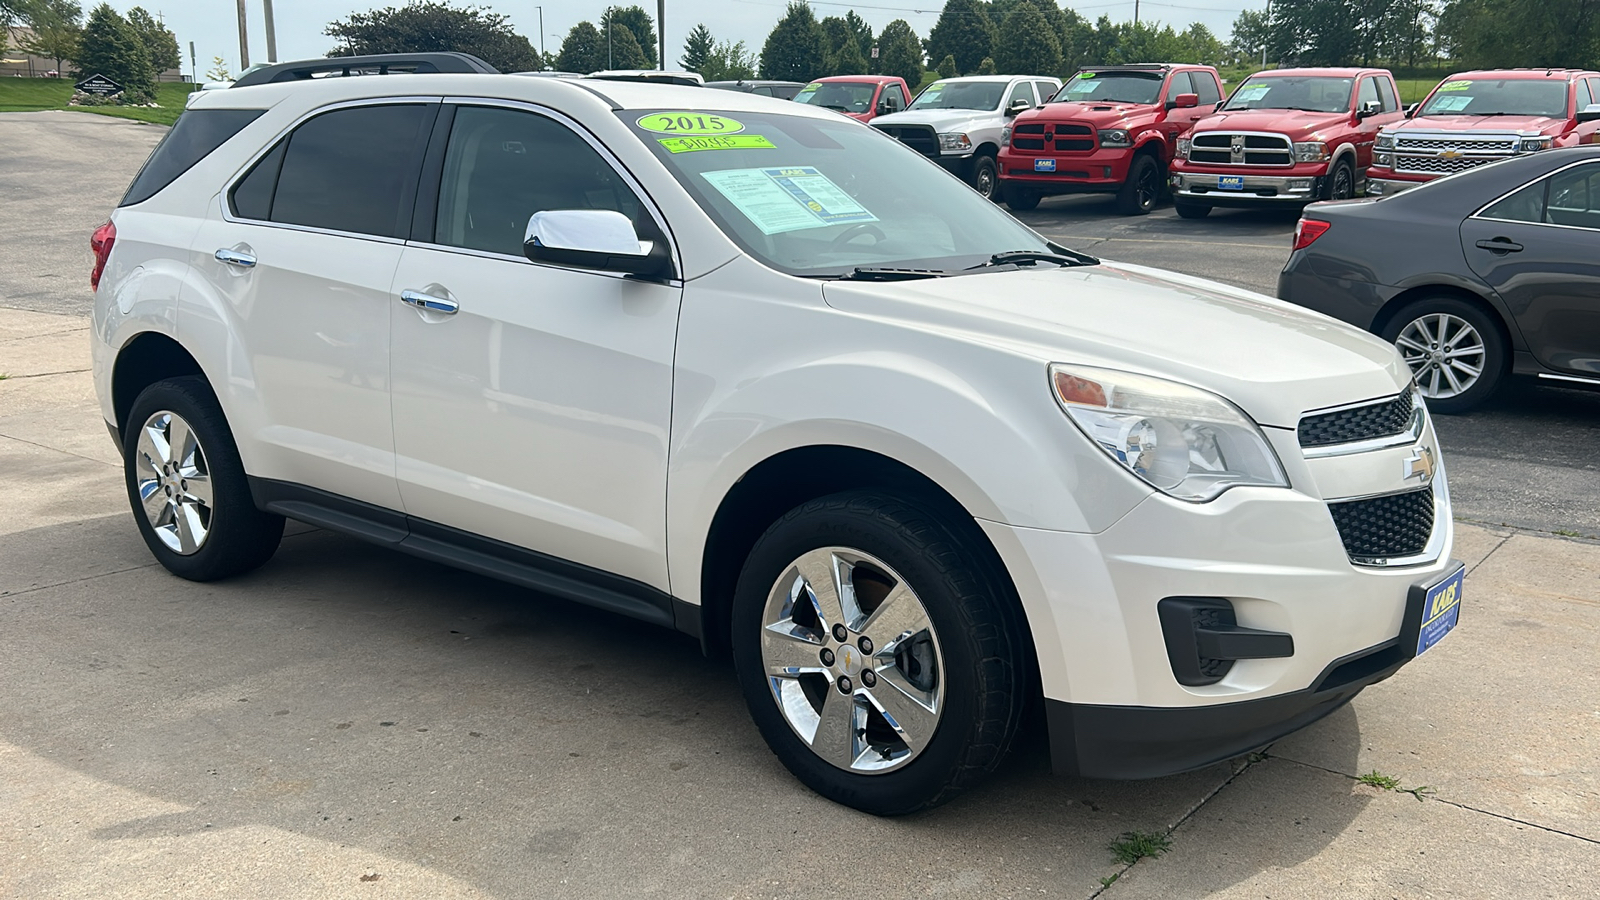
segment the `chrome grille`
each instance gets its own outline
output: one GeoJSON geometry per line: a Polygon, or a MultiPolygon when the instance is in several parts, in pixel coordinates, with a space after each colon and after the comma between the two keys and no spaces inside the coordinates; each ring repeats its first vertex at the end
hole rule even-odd
{"type": "Polygon", "coordinates": [[[1449,159],[1438,157],[1397,155],[1396,162],[1397,171],[1424,174],[1452,174],[1497,161],[1500,157],[1465,156],[1449,159]]]}
{"type": "Polygon", "coordinates": [[[1503,134],[1483,135],[1465,133],[1458,135],[1442,134],[1422,135],[1396,134],[1394,165],[1396,171],[1417,174],[1440,175],[1452,174],[1516,155],[1519,140],[1516,136],[1503,134]]]}
{"type": "Polygon", "coordinates": [[[1425,551],[1434,528],[1435,516],[1435,502],[1432,487],[1425,487],[1417,490],[1359,500],[1328,503],[1329,509],[1349,558],[1354,562],[1400,559],[1419,555],[1425,551]]]}
{"type": "Polygon", "coordinates": [[[1457,149],[1474,152],[1511,154],[1516,148],[1516,141],[1510,138],[1496,138],[1491,140],[1447,138],[1413,138],[1401,136],[1397,138],[1396,147],[1400,151],[1413,150],[1440,150],[1457,149]]]}
{"type": "Polygon", "coordinates": [[[1204,132],[1193,136],[1189,158],[1191,162],[1219,165],[1293,166],[1292,142],[1284,135],[1241,134],[1222,132],[1204,132]],[[1241,152],[1236,154],[1232,151],[1235,143],[1241,144],[1241,152]]]}
{"type": "Polygon", "coordinates": [[[1305,416],[1299,422],[1296,433],[1302,448],[1318,447],[1363,441],[1403,434],[1411,424],[1415,410],[1415,397],[1408,391],[1392,399],[1349,409],[1305,416]]]}

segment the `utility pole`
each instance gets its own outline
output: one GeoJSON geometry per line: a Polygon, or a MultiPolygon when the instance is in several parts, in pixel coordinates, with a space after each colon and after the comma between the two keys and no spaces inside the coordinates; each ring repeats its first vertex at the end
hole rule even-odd
{"type": "Polygon", "coordinates": [[[1270,39],[1271,29],[1272,0],[1268,0],[1267,4],[1265,24],[1266,28],[1265,32],[1262,36],[1262,61],[1261,65],[1264,70],[1267,63],[1267,46],[1270,39]]]}
{"type": "Polygon", "coordinates": [[[657,22],[659,53],[658,58],[660,71],[666,71],[666,43],[665,18],[665,0],[658,0],[658,17],[657,22]]]}
{"type": "Polygon", "coordinates": [[[1135,0],[1134,20],[1134,24],[1137,28],[1140,20],[1140,0],[1135,0]]]}
{"type": "Polygon", "coordinates": [[[542,71],[546,69],[546,60],[545,33],[543,29],[542,5],[535,5],[538,12],[538,18],[540,38],[540,63],[539,70],[542,71]]]}
{"type": "Polygon", "coordinates": [[[265,23],[265,28],[267,60],[270,64],[278,61],[275,38],[275,20],[273,8],[273,0],[263,0],[265,23]]]}
{"type": "Polygon", "coordinates": [[[191,58],[191,73],[193,83],[199,84],[196,53],[194,42],[190,40],[189,45],[189,50],[191,58]]]}
{"type": "Polygon", "coordinates": [[[240,72],[249,67],[249,59],[245,0],[236,0],[237,8],[238,26],[240,46],[240,72]]]}

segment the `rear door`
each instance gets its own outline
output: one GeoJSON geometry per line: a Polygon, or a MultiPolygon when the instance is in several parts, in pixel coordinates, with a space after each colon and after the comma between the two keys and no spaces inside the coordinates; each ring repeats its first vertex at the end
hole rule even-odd
{"type": "Polygon", "coordinates": [[[1463,250],[1472,269],[1499,293],[1517,320],[1533,356],[1549,368],[1591,378],[1600,377],[1600,161],[1572,165],[1535,182],[1493,204],[1464,222],[1461,229],[1463,250]]]}

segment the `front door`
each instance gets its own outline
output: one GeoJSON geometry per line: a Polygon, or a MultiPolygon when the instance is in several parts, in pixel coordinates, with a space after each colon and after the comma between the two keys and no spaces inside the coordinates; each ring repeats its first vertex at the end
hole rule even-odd
{"type": "Polygon", "coordinates": [[[1590,378],[1600,378],[1600,161],[1570,166],[1531,184],[1463,222],[1461,230],[1463,250],[1472,269],[1500,294],[1517,321],[1533,355],[1546,367],[1590,378]]]}
{"type": "Polygon", "coordinates": [[[519,107],[463,105],[457,107],[443,158],[431,240],[419,233],[402,254],[391,300],[393,403],[399,487],[407,514],[666,589],[665,486],[673,358],[681,286],[531,263],[521,253],[528,218],[540,210],[610,208],[641,222],[651,215],[609,157],[557,118],[519,107]],[[401,298],[432,297],[421,308],[401,298]]]}

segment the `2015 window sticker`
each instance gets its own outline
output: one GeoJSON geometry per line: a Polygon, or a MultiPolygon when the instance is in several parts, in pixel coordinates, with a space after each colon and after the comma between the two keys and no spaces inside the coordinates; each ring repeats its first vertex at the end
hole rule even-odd
{"type": "Polygon", "coordinates": [[[643,116],[637,120],[637,126],[643,130],[655,133],[684,136],[726,135],[741,132],[744,128],[743,123],[727,116],[688,111],[667,111],[643,116]]]}
{"type": "Polygon", "coordinates": [[[837,225],[880,221],[813,166],[801,167],[753,168],[706,172],[701,175],[766,235],[837,225]]]}
{"type": "Polygon", "coordinates": [[[775,145],[764,135],[730,135],[728,136],[689,136],[657,139],[672,154],[696,151],[740,149],[776,149],[775,145]]]}

